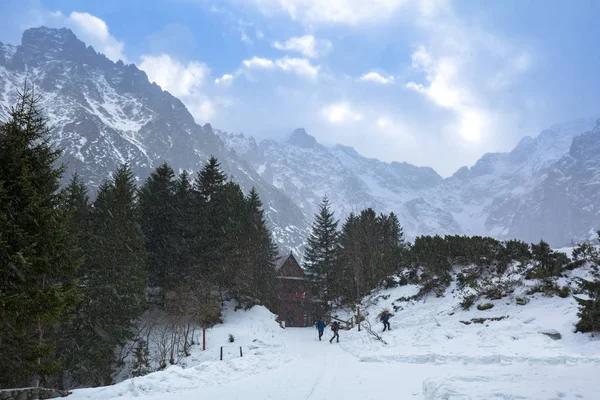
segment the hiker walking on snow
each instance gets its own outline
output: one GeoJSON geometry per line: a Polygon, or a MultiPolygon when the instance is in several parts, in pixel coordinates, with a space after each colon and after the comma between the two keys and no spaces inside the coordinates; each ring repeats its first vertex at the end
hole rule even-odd
{"type": "Polygon", "coordinates": [[[322,337],[323,336],[326,325],[323,321],[319,319],[316,323],[316,327],[318,331],[318,336],[320,342],[322,337]]]}
{"type": "Polygon", "coordinates": [[[390,324],[389,322],[389,318],[393,316],[392,314],[386,311],[384,311],[381,315],[380,321],[384,324],[384,327],[383,331],[389,330],[391,330],[390,324]]]}
{"type": "Polygon", "coordinates": [[[339,322],[336,321],[331,324],[331,328],[334,334],[332,338],[331,338],[329,342],[332,343],[334,339],[337,339],[337,341],[335,342],[339,343],[339,334],[338,332],[340,328],[339,322]]]}

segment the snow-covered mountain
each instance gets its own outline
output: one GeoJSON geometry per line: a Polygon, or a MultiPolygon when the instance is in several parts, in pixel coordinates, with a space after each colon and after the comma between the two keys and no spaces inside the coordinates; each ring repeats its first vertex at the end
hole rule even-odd
{"type": "Polygon", "coordinates": [[[6,118],[8,109],[26,80],[34,85],[53,126],[53,142],[63,149],[71,171],[78,170],[94,189],[123,161],[130,162],[139,178],[143,180],[161,161],[167,161],[176,169],[198,170],[210,155],[217,156],[225,169],[246,191],[255,185],[265,205],[266,216],[282,249],[300,249],[320,201],[326,193],[339,219],[370,206],[379,212],[396,212],[409,238],[422,234],[450,234],[489,235],[501,238],[519,238],[532,243],[543,238],[555,246],[564,246],[575,240],[587,239],[600,225],[599,197],[600,193],[600,128],[595,120],[584,120],[552,127],[533,138],[526,136],[512,152],[486,154],[471,168],[464,167],[445,180],[430,168],[395,162],[389,163],[364,157],[352,148],[340,145],[328,148],[319,143],[303,129],[296,129],[286,141],[267,140],[257,143],[253,137],[222,132],[208,125],[198,126],[181,101],[148,80],[146,74],[135,66],[111,61],[83,43],[68,29],[35,28],[25,31],[21,46],[0,44],[0,121],[6,118]]]}
{"type": "Polygon", "coordinates": [[[329,148],[320,144],[302,129],[298,129],[283,143],[266,140],[257,145],[253,138],[219,132],[228,149],[232,150],[245,159],[265,180],[284,191],[309,215],[313,215],[323,194],[328,196],[338,217],[343,218],[351,212],[371,207],[381,212],[396,212],[409,238],[421,234],[452,234],[489,235],[500,238],[519,238],[533,243],[543,238],[555,246],[563,246],[575,240],[588,239],[595,230],[600,229],[600,213],[598,209],[600,152],[596,151],[600,145],[600,127],[592,120],[584,120],[553,127],[540,133],[536,138],[525,137],[512,152],[486,154],[471,168],[463,167],[448,179],[443,179],[431,168],[419,167],[404,163],[385,163],[375,159],[365,158],[352,148],[339,145],[329,148]]]}
{"type": "Polygon", "coordinates": [[[143,179],[162,162],[166,161],[177,170],[198,171],[211,154],[218,157],[222,166],[247,191],[254,185],[263,199],[266,216],[280,245],[285,248],[297,248],[306,236],[308,223],[303,212],[282,192],[268,183],[246,162],[227,150],[210,125],[198,125],[181,101],[148,80],[146,74],[134,65],[126,65],[120,61],[115,63],[82,42],[68,29],[51,29],[42,27],[24,31],[21,45],[13,46],[0,43],[0,121],[5,120],[10,106],[14,105],[18,90],[22,89],[25,81],[34,86],[36,94],[41,96],[43,108],[53,129],[52,138],[54,144],[65,150],[63,161],[68,162],[70,173],[77,170],[94,189],[115,170],[119,163],[130,162],[138,178],[143,179]]]}

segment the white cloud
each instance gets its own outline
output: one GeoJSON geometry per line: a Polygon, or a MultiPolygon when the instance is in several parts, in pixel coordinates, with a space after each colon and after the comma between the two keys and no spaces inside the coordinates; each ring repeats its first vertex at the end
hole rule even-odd
{"type": "Polygon", "coordinates": [[[300,76],[307,78],[312,79],[316,78],[319,72],[320,66],[313,66],[307,59],[297,58],[293,58],[285,57],[280,59],[276,60],[276,65],[281,69],[285,71],[292,72],[300,76]]]}
{"type": "MultiPolygon", "coordinates": [[[[274,61],[266,58],[254,57],[251,59],[245,60],[241,63],[247,70],[258,69],[271,70],[276,69],[292,73],[305,78],[313,79],[317,77],[321,66],[313,66],[308,59],[299,58],[283,57],[274,61]]],[[[236,74],[242,73],[239,70],[236,74]]]]}
{"type": "Polygon", "coordinates": [[[104,54],[113,61],[123,60],[128,61],[123,53],[124,47],[124,43],[118,40],[110,34],[108,27],[104,20],[85,12],[73,12],[67,17],[59,11],[49,13],[50,18],[56,20],[58,19],[63,26],[65,25],[73,30],[76,35],[82,40],[88,44],[93,46],[97,51],[104,54]]]}
{"type": "Polygon", "coordinates": [[[299,37],[292,37],[283,43],[277,42],[274,43],[274,47],[280,50],[296,52],[300,53],[306,57],[315,58],[322,56],[328,53],[332,46],[331,42],[325,39],[317,40],[312,34],[299,37]]]}
{"type": "Polygon", "coordinates": [[[156,56],[150,55],[143,55],[139,67],[146,72],[150,80],[155,82],[170,93],[177,97],[190,95],[195,89],[203,85],[204,81],[210,72],[209,68],[204,64],[196,61],[189,62],[185,65],[165,54],[156,56]]]}
{"type": "Polygon", "coordinates": [[[395,80],[396,79],[392,76],[387,77],[387,78],[376,72],[370,72],[368,73],[363,75],[358,79],[361,81],[371,82],[381,84],[393,84],[395,80]]]}
{"type": "Polygon", "coordinates": [[[368,1],[358,0],[252,0],[264,14],[271,14],[275,12],[283,12],[289,15],[292,19],[306,22],[310,24],[315,23],[335,23],[355,25],[367,22],[380,22],[389,18],[405,6],[414,6],[418,12],[430,15],[435,13],[437,9],[444,6],[446,0],[372,0],[368,1]]]}
{"type": "Polygon", "coordinates": [[[264,58],[258,57],[252,57],[254,58],[248,60],[244,60],[242,63],[246,68],[251,69],[255,68],[264,69],[271,69],[275,67],[275,65],[272,60],[264,58]]]}
{"type": "Polygon", "coordinates": [[[427,85],[411,82],[406,83],[406,88],[413,90],[426,96],[437,105],[451,110],[456,113],[458,121],[456,129],[463,138],[469,141],[478,141],[490,124],[490,119],[488,115],[475,106],[469,88],[460,80],[458,72],[461,61],[460,57],[443,57],[437,60],[426,50],[424,46],[420,46],[418,50],[413,53],[412,58],[413,65],[426,73],[427,85]]]}
{"type": "Polygon", "coordinates": [[[206,122],[210,120],[215,116],[216,110],[215,104],[204,92],[200,90],[209,76],[211,70],[204,64],[197,61],[191,61],[185,64],[178,61],[166,54],[159,55],[145,55],[141,56],[141,62],[138,66],[148,75],[150,81],[156,82],[162,89],[166,90],[176,97],[180,98],[198,122],[206,122]]]}
{"type": "Polygon", "coordinates": [[[225,74],[219,78],[217,78],[215,79],[215,83],[219,85],[228,86],[233,82],[234,78],[235,77],[231,74],[225,74]]]}
{"type": "Polygon", "coordinates": [[[325,107],[321,110],[321,114],[325,119],[328,122],[332,124],[344,124],[352,122],[360,121],[363,119],[362,115],[351,108],[347,103],[342,102],[340,103],[331,104],[325,107]]]}

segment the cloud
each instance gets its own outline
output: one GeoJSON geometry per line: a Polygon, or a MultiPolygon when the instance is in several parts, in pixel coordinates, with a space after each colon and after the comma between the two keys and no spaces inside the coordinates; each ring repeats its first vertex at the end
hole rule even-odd
{"type": "Polygon", "coordinates": [[[350,25],[357,25],[367,23],[380,23],[389,20],[401,10],[409,8],[424,16],[433,16],[441,9],[446,8],[447,0],[373,0],[369,1],[357,0],[247,0],[255,5],[264,15],[271,15],[282,12],[288,15],[291,19],[300,21],[309,24],[330,23],[350,25]]]}
{"type": "Polygon", "coordinates": [[[276,60],[276,65],[281,69],[285,71],[292,72],[300,76],[307,78],[312,79],[316,78],[319,72],[320,66],[313,66],[308,60],[300,58],[293,58],[285,57],[280,59],[276,60]]]}
{"type": "Polygon", "coordinates": [[[530,53],[476,26],[472,26],[459,18],[447,7],[444,14],[432,14],[419,20],[418,24],[427,39],[415,49],[411,56],[413,70],[424,75],[424,80],[412,79],[405,84],[406,88],[422,95],[441,108],[451,111],[454,116],[454,123],[450,128],[454,135],[457,134],[467,142],[478,143],[490,147],[494,142],[499,143],[506,130],[516,129],[507,120],[506,115],[510,115],[512,120],[519,111],[501,102],[496,105],[496,101],[505,89],[517,82],[521,75],[532,67],[533,59],[530,53]]]}
{"type": "Polygon", "coordinates": [[[360,81],[371,82],[379,84],[393,84],[395,80],[396,79],[392,76],[387,77],[387,78],[376,72],[369,72],[369,73],[362,75],[359,79],[360,81]]]}
{"type": "Polygon", "coordinates": [[[225,74],[220,77],[221,78],[216,78],[215,81],[216,84],[226,86],[230,86],[234,79],[234,76],[231,74],[225,74]]]}
{"type": "Polygon", "coordinates": [[[420,46],[412,55],[413,66],[425,72],[428,84],[422,84],[411,81],[406,84],[406,88],[422,94],[439,106],[454,111],[458,121],[456,129],[463,138],[469,141],[476,141],[480,139],[481,135],[490,124],[490,119],[487,113],[483,112],[474,105],[473,96],[470,89],[460,80],[459,73],[461,61],[459,57],[443,57],[436,59],[426,50],[424,46],[420,46]]]}
{"type": "Polygon", "coordinates": [[[98,51],[113,61],[123,60],[128,61],[123,53],[124,47],[124,43],[118,40],[110,34],[108,27],[104,20],[85,12],[73,12],[67,17],[59,11],[49,13],[49,19],[56,20],[72,29],[79,38],[88,44],[93,46],[98,51]]]}
{"type": "Polygon", "coordinates": [[[351,106],[344,102],[331,104],[326,106],[322,109],[321,114],[328,123],[337,125],[350,123],[351,122],[361,121],[363,119],[362,115],[351,108],[351,106]]]}
{"type": "Polygon", "coordinates": [[[210,72],[209,68],[205,64],[195,61],[188,62],[186,66],[165,53],[157,56],[151,55],[142,55],[139,67],[146,72],[150,80],[155,82],[163,88],[175,96],[186,96],[202,85],[210,72]]]}
{"type": "Polygon", "coordinates": [[[255,56],[251,59],[245,60],[242,63],[246,68],[251,69],[257,68],[260,69],[271,69],[275,67],[275,65],[272,60],[255,56]]]}
{"type": "MultiPolygon", "coordinates": [[[[299,58],[283,57],[274,61],[266,58],[254,57],[253,58],[242,61],[242,65],[249,70],[256,69],[271,70],[276,69],[293,73],[299,76],[310,79],[315,79],[318,75],[321,66],[313,66],[308,59],[299,58]]],[[[242,71],[238,71],[236,74],[242,73],[242,71]]]]}
{"type": "Polygon", "coordinates": [[[213,100],[209,99],[207,95],[201,90],[210,74],[210,69],[203,63],[196,61],[191,61],[185,64],[177,60],[166,54],[159,55],[142,55],[139,68],[146,72],[150,81],[156,82],[159,86],[184,102],[190,112],[198,122],[205,122],[210,120],[215,116],[216,108],[213,100]]]}
{"type": "MultiPolygon", "coordinates": [[[[237,17],[230,11],[224,8],[219,7],[212,5],[210,9],[211,12],[217,14],[224,16],[226,20],[229,27],[235,31],[240,35],[240,40],[244,43],[249,45],[253,45],[255,43],[247,32],[247,31],[254,26],[254,23],[241,18],[237,17]]],[[[256,29],[255,33],[256,39],[262,39],[264,35],[260,30],[256,29]]]]}
{"type": "Polygon", "coordinates": [[[299,37],[292,37],[283,43],[275,42],[273,46],[279,50],[297,52],[309,58],[316,58],[327,54],[330,50],[333,44],[328,40],[324,39],[318,40],[312,35],[307,35],[299,37]]]}

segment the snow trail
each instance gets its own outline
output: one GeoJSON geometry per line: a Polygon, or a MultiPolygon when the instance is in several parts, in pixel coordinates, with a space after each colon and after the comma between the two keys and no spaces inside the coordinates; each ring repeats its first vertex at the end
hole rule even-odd
{"type": "Polygon", "coordinates": [[[172,384],[165,390],[155,390],[151,385],[137,384],[137,390],[133,390],[134,380],[130,381],[128,390],[105,388],[99,393],[93,389],[77,391],[71,399],[119,399],[178,400],[214,399],[223,400],[321,400],[335,398],[353,400],[362,400],[388,398],[430,400],[489,400],[498,399],[557,400],[595,399],[595,380],[600,367],[597,363],[583,364],[552,365],[533,362],[508,363],[504,362],[483,364],[457,360],[453,360],[448,363],[438,363],[433,359],[421,359],[419,363],[413,362],[382,360],[371,362],[358,358],[343,348],[355,345],[352,333],[341,331],[340,343],[328,343],[332,331],[327,329],[322,342],[317,341],[314,328],[288,328],[281,335],[284,345],[278,355],[283,358],[281,363],[274,367],[260,363],[273,361],[272,357],[251,359],[260,370],[237,379],[226,381],[217,379],[210,383],[210,372],[193,368],[181,370],[176,374],[167,370],[162,380],[172,384]],[[193,387],[194,373],[199,381],[197,387],[193,387]]]}

